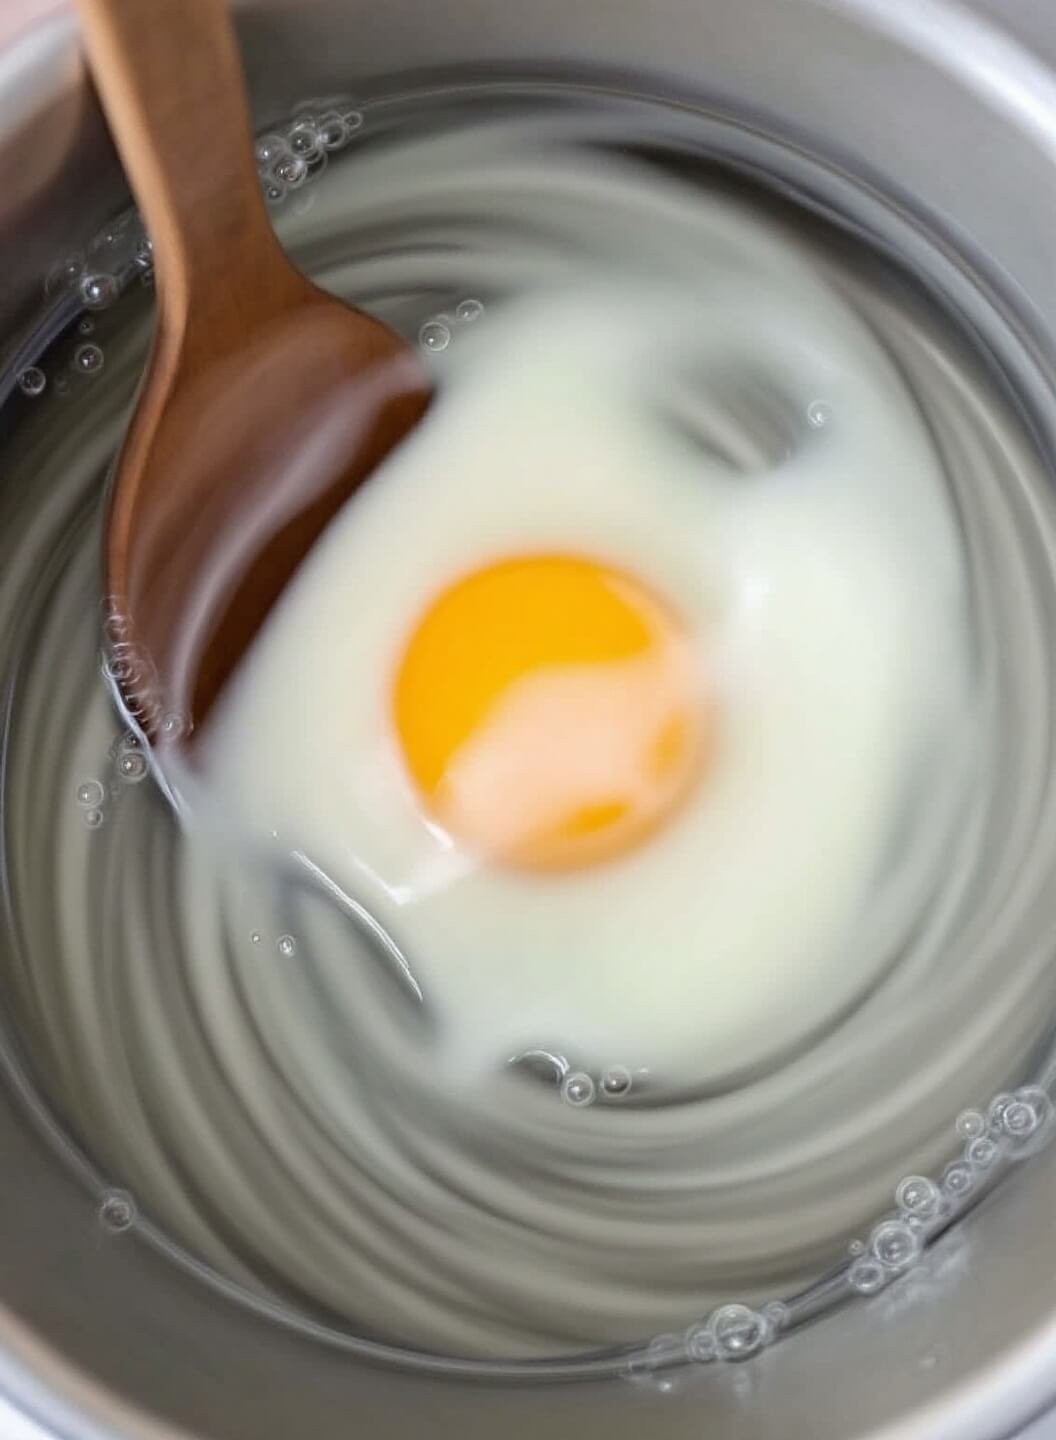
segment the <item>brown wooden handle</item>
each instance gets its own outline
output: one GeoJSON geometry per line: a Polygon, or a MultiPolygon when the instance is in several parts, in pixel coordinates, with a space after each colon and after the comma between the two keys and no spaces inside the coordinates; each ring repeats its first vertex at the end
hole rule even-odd
{"type": "Polygon", "coordinates": [[[225,0],[76,0],[93,76],[154,246],[159,296],[170,324],[197,312],[215,324],[218,310],[237,308],[240,291],[259,308],[260,271],[272,270],[281,260],[261,194],[240,59],[225,0]]]}

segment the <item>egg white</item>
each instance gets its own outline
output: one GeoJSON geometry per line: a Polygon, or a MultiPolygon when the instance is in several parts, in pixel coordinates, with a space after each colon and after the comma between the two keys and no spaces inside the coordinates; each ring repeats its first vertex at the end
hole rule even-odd
{"type": "Polygon", "coordinates": [[[445,362],[431,414],[327,529],[264,627],[209,725],[205,784],[180,786],[190,818],[207,810],[238,853],[301,854],[379,922],[404,952],[438,1022],[439,1049],[452,1066],[477,1075],[526,1047],[545,1046],[597,1066],[618,1063],[681,1082],[711,1084],[775,1058],[828,1021],[875,980],[884,949],[861,942],[861,925],[886,862],[914,763],[955,715],[963,680],[963,590],[956,535],[930,439],[892,365],[858,319],[807,273],[792,265],[793,286],[730,281],[692,297],[618,281],[512,302],[462,337],[445,362]],[[621,859],[560,875],[522,872],[478,862],[429,818],[409,779],[392,724],[393,672],[415,623],[445,585],[497,559],[546,551],[591,556],[635,574],[681,615],[718,700],[720,733],[715,761],[687,804],[654,836],[621,859]],[[742,475],[669,421],[665,402],[685,375],[766,384],[793,416],[789,452],[761,474],[742,475]]]}

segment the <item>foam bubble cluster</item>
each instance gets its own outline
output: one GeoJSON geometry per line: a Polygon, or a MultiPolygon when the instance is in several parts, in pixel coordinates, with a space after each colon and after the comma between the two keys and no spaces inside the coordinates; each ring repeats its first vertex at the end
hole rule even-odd
{"type": "Polygon", "coordinates": [[[323,100],[306,102],[297,108],[291,119],[282,126],[261,136],[256,142],[255,155],[263,193],[268,205],[281,205],[288,195],[325,172],[330,155],[345,148],[364,126],[363,113],[345,101],[323,100]]]}
{"type": "MultiPolygon", "coordinates": [[[[965,1142],[961,1158],[948,1164],[939,1183],[924,1175],[909,1175],[899,1182],[895,1192],[896,1213],[877,1223],[867,1241],[855,1240],[849,1246],[851,1259],[843,1274],[850,1293],[873,1296],[915,1267],[925,1253],[927,1241],[957,1213],[999,1160],[1014,1162],[1051,1141],[1055,1132],[1053,1097],[1041,1086],[1028,1086],[996,1096],[985,1113],[967,1110],[957,1120],[955,1129],[965,1142]]],[[[737,1302],[723,1306],[686,1330],[683,1352],[672,1352],[667,1335],[660,1337],[665,1369],[684,1362],[707,1363],[716,1360],[743,1360],[758,1352],[791,1322],[794,1311],[791,1304],[777,1300],[757,1311],[737,1302]]],[[[627,1378],[650,1377],[658,1367],[656,1341],[629,1359],[627,1378]]]]}
{"type": "Polygon", "coordinates": [[[442,312],[434,314],[422,323],[418,332],[418,342],[423,351],[435,354],[442,353],[450,347],[458,329],[465,326],[473,325],[485,315],[485,307],[482,301],[475,297],[467,297],[457,302],[452,313],[442,312]]]}
{"type": "Polygon", "coordinates": [[[956,1216],[985,1183],[992,1182],[1004,1164],[1018,1162],[1051,1140],[1055,1130],[1053,1100],[1046,1089],[1033,1085],[998,1094],[984,1112],[972,1110],[961,1113],[954,1128],[964,1143],[959,1157],[946,1165],[938,1182],[920,1174],[905,1177],[895,1191],[896,1215],[880,1222],[872,1231],[867,1247],[859,1240],[850,1247],[856,1258],[846,1272],[850,1289],[872,1295],[915,1264],[922,1254],[928,1237],[956,1216]]]}

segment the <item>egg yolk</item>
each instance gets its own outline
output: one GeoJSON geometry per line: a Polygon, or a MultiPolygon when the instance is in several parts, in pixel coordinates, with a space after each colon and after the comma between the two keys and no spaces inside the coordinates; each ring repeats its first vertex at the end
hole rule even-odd
{"type": "Polygon", "coordinates": [[[433,820],[476,852],[528,869],[569,869],[620,856],[638,846],[688,796],[711,750],[714,729],[712,705],[701,684],[685,629],[671,609],[633,576],[590,559],[557,553],[504,559],[461,577],[432,601],[409,638],[396,677],[393,697],[394,719],[403,758],[433,820]]]}

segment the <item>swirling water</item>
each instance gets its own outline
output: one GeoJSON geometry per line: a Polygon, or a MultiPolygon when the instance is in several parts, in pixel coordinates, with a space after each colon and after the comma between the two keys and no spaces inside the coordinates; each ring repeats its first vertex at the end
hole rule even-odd
{"type": "MultiPolygon", "coordinates": [[[[310,274],[406,333],[438,365],[501,299],[632,247],[679,248],[695,194],[729,193],[753,209],[850,301],[898,363],[930,427],[959,520],[972,592],[974,691],[979,731],[927,889],[888,931],[861,936],[861,945],[887,947],[881,981],[810,1046],[718,1093],[665,1095],[616,1066],[596,1076],[542,1053],[453,1101],[429,1065],[426,1025],[412,1051],[391,964],[334,965],[348,919],[305,886],[233,885],[187,844],[150,778],[141,743],[116,717],[100,659],[104,612],[98,545],[103,489],[149,341],[150,243],[126,216],[50,276],[39,330],[21,343],[12,369],[0,501],[0,662],[7,689],[2,782],[7,919],[0,972],[15,1020],[10,1063],[24,1065],[80,1157],[109,1230],[146,1226],[288,1324],[440,1354],[509,1359],[579,1355],[659,1337],[630,1363],[633,1376],[681,1359],[747,1358],[800,1314],[853,1289],[868,1295],[911,1266],[925,1242],[1050,1130],[1046,1059],[1056,1001],[1051,945],[1056,899],[1047,883],[1056,840],[1051,768],[1055,525],[1049,474],[1009,382],[1029,391],[1030,361],[971,275],[907,221],[884,216],[903,270],[863,243],[863,210],[848,190],[845,226],[823,216],[799,158],[708,117],[598,94],[488,87],[373,103],[317,103],[259,141],[258,161],[281,235],[310,274]],[[814,196],[802,210],[788,194],[795,184],[814,196]]],[[[784,442],[781,416],[739,413],[721,441],[746,470],[784,442]]],[[[818,429],[833,419],[820,396],[805,419],[818,429]]]]}

